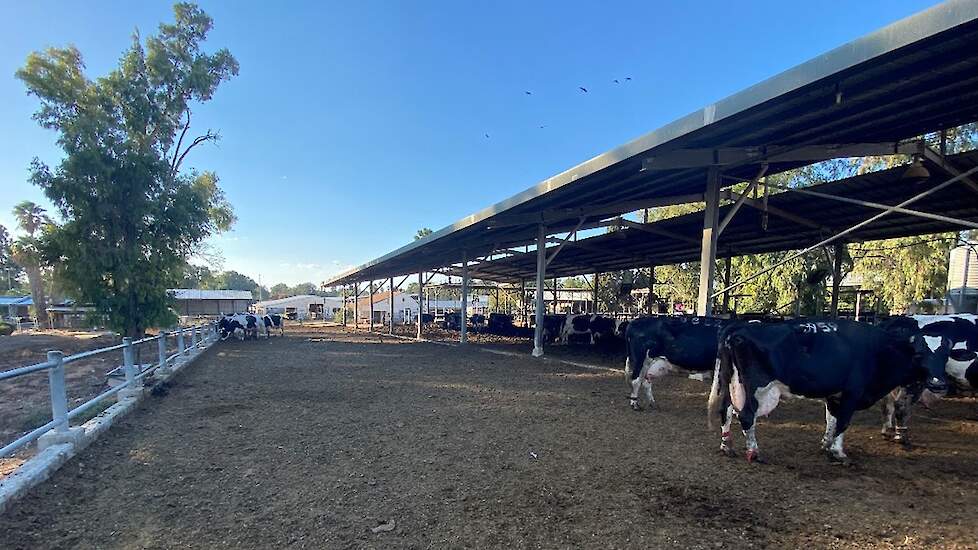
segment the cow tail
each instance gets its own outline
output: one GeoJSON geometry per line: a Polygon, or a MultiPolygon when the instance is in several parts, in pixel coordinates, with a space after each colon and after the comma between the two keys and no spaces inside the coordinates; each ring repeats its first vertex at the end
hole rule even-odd
{"type": "Polygon", "coordinates": [[[708,428],[713,430],[713,421],[730,402],[730,383],[733,373],[732,352],[728,340],[724,336],[718,344],[718,351],[708,404],[708,428]]]}

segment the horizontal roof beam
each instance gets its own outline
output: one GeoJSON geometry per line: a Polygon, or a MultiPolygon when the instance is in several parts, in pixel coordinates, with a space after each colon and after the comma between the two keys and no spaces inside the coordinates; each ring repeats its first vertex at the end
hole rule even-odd
{"type": "Polygon", "coordinates": [[[642,171],[700,168],[757,162],[801,162],[810,163],[839,158],[919,153],[920,145],[916,142],[885,142],[880,143],[830,144],[795,147],[787,146],[753,146],[730,148],[696,149],[680,149],[645,158],[642,167],[642,171]]]}
{"type": "Polygon", "coordinates": [[[683,195],[637,200],[585,208],[553,209],[533,214],[515,215],[498,215],[489,223],[488,228],[492,229],[517,225],[534,224],[546,224],[561,221],[576,220],[582,217],[608,216],[631,212],[647,208],[693,203],[705,201],[703,194],[689,194],[683,195]]]}

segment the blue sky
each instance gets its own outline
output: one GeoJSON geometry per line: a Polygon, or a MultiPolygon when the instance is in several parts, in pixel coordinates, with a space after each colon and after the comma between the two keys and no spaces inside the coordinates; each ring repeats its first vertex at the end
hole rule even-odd
{"type": "MultiPolygon", "coordinates": [[[[216,23],[206,48],[228,47],[242,65],[240,75],[223,86],[209,104],[195,109],[195,127],[220,130],[221,144],[194,151],[185,166],[217,171],[240,220],[234,230],[211,241],[224,254],[224,268],[241,271],[267,284],[321,281],[326,275],[383,254],[409,241],[420,226],[437,229],[606,150],[821,53],[936,3],[918,0],[839,2],[616,2],[442,2],[200,2],[216,23]]],[[[40,128],[30,117],[38,105],[13,76],[31,50],[74,43],[83,53],[90,78],[112,69],[137,27],[145,36],[172,15],[170,2],[49,1],[19,2],[3,0],[0,21],[0,224],[12,228],[11,207],[25,198],[47,205],[42,193],[27,182],[27,168],[33,156],[55,165],[60,157],[54,133],[40,128]]]]}

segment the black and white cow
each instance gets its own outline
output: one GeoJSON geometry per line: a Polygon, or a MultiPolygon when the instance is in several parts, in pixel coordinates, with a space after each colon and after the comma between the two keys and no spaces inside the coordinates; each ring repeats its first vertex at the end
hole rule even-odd
{"type": "Polygon", "coordinates": [[[718,318],[689,316],[673,317],[662,316],[658,317],[642,317],[631,321],[627,327],[626,336],[628,354],[625,365],[626,381],[632,389],[629,398],[631,409],[641,410],[640,393],[644,394],[650,406],[654,403],[651,380],[664,375],[678,368],[690,371],[706,372],[714,369],[717,351],[718,332],[733,321],[718,318]]]}
{"type": "Polygon", "coordinates": [[[280,333],[280,336],[284,336],[284,324],[282,316],[278,314],[267,314],[261,317],[261,320],[264,325],[266,337],[270,336],[270,332],[273,327],[279,329],[280,333]]]}
{"type": "Polygon", "coordinates": [[[265,330],[267,334],[264,323],[260,323],[258,317],[254,315],[245,313],[237,313],[233,314],[225,314],[219,322],[218,326],[222,340],[226,340],[232,335],[241,340],[251,337],[257,339],[259,330],[265,330]]]}
{"type": "Polygon", "coordinates": [[[843,437],[855,411],[870,407],[895,388],[920,383],[937,394],[947,388],[943,365],[925,361],[923,352],[928,346],[922,338],[905,339],[868,324],[843,320],[821,321],[799,321],[772,323],[737,323],[722,331],[708,408],[708,422],[711,426],[715,417],[721,420],[721,451],[729,455],[734,454],[730,429],[733,413],[737,413],[747,441],[747,461],[751,462],[760,459],[755,431],[756,419],[772,412],[781,398],[794,395],[825,400],[826,427],[821,446],[835,459],[847,461],[843,446],[843,437]]]}
{"type": "Polygon", "coordinates": [[[560,336],[560,343],[566,345],[573,339],[587,339],[593,345],[598,344],[614,336],[617,323],[614,318],[593,314],[568,314],[563,325],[560,336]]]}
{"type": "Polygon", "coordinates": [[[554,342],[560,335],[566,320],[566,315],[546,314],[543,317],[543,339],[545,343],[554,342]]]}
{"type": "MultiPolygon", "coordinates": [[[[978,320],[978,316],[971,314],[952,315],[920,315],[909,317],[894,317],[881,324],[882,328],[907,340],[920,333],[928,346],[922,353],[930,361],[944,362],[948,379],[954,388],[965,391],[978,389],[978,320]]],[[[883,421],[882,436],[904,444],[909,444],[909,422],[912,405],[922,399],[925,405],[933,401],[934,395],[926,391],[919,385],[896,388],[885,397],[881,403],[883,421]]]]}

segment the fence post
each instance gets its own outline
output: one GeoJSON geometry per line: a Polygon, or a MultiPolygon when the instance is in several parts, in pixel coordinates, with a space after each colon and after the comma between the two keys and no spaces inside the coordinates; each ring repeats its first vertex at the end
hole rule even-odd
{"type": "Polygon", "coordinates": [[[191,346],[192,348],[196,348],[199,342],[198,337],[198,329],[196,325],[192,327],[191,340],[191,346]]]}
{"type": "Polygon", "coordinates": [[[158,366],[161,368],[166,366],[167,353],[167,347],[166,343],[167,333],[165,330],[161,330],[158,336],[158,366]]]}
{"type": "Polygon", "coordinates": [[[177,338],[178,350],[181,356],[186,354],[186,349],[184,337],[184,331],[183,327],[178,327],[177,338]]]}
{"type": "Polygon", "coordinates": [[[135,386],[136,378],[135,379],[136,374],[135,370],[133,342],[131,337],[124,337],[123,340],[124,373],[125,373],[126,384],[131,388],[135,386]]]}
{"type": "Polygon", "coordinates": [[[54,363],[53,367],[49,369],[49,379],[52,413],[52,420],[60,422],[53,430],[62,434],[68,432],[69,426],[67,399],[63,358],[63,352],[59,351],[49,351],[47,354],[48,361],[54,363]]]}

